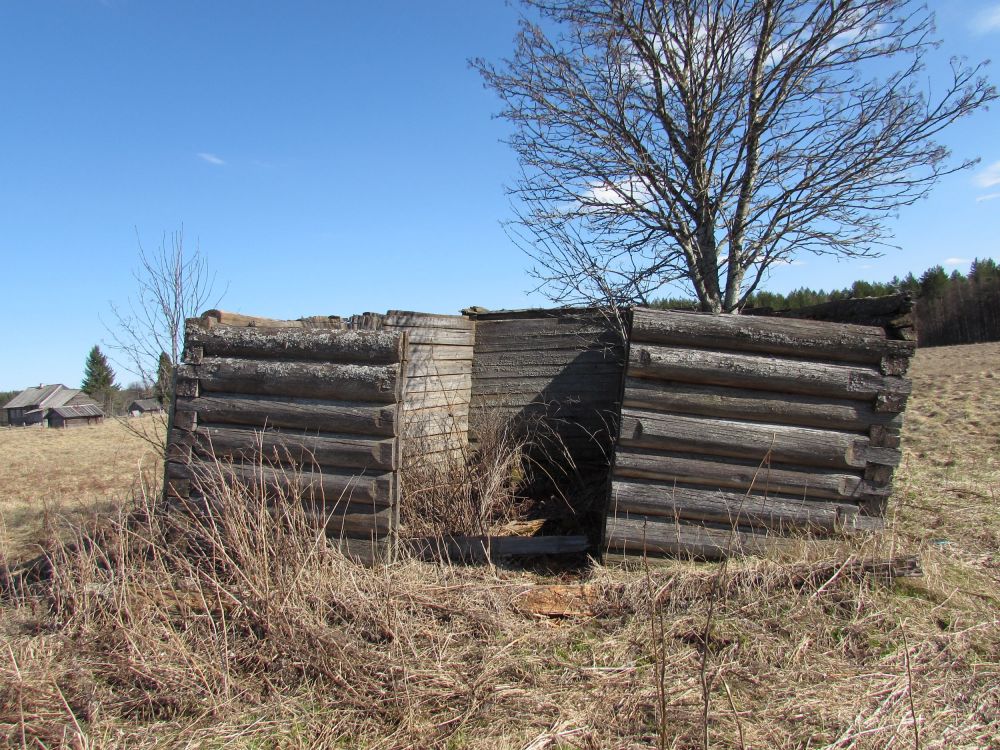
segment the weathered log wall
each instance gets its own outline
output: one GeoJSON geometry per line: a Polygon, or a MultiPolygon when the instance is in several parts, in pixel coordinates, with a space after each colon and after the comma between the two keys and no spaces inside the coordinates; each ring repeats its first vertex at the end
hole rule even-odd
{"type": "Polygon", "coordinates": [[[891,326],[868,326],[802,319],[712,315],[638,308],[633,310],[621,418],[604,539],[608,557],[624,554],[691,554],[713,558],[737,549],[759,549],[793,529],[825,534],[846,530],[878,528],[882,522],[893,471],[899,460],[899,431],[910,384],[905,375],[915,345],[898,334],[906,330],[905,317],[892,311],[891,326]]]}
{"type": "Polygon", "coordinates": [[[593,526],[592,512],[602,513],[614,443],[618,430],[621,386],[626,358],[620,322],[600,311],[580,309],[485,312],[467,312],[475,322],[475,356],[472,372],[472,432],[475,439],[476,419],[515,420],[528,424],[543,419],[542,429],[533,431],[534,460],[543,467],[580,525],[593,526]]]}
{"type": "Polygon", "coordinates": [[[406,355],[405,389],[401,401],[402,466],[407,467],[419,461],[433,462],[444,455],[454,453],[463,454],[468,444],[469,408],[471,398],[474,334],[474,322],[463,316],[436,315],[404,311],[389,311],[381,321],[381,331],[406,333],[408,343],[406,355]]]}
{"type": "Polygon", "coordinates": [[[177,367],[165,483],[168,497],[198,503],[218,481],[236,477],[275,496],[305,501],[309,512],[325,520],[329,532],[352,554],[366,560],[388,553],[398,517],[400,445],[400,404],[406,389],[406,332],[401,330],[356,330],[362,327],[338,318],[274,321],[213,311],[186,324],[184,363],[177,367]]]}

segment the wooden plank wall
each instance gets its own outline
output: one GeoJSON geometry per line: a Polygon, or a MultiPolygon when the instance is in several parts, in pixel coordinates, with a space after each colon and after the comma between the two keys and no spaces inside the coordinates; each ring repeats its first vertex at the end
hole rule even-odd
{"type": "Polygon", "coordinates": [[[736,549],[757,550],[793,529],[828,534],[842,530],[878,528],[882,523],[894,467],[900,462],[899,432],[910,384],[905,375],[915,343],[889,336],[885,327],[748,316],[718,316],[637,308],[633,312],[621,421],[604,537],[607,556],[638,554],[687,554],[712,558],[736,549]]]}
{"type": "Polygon", "coordinates": [[[406,467],[419,461],[432,462],[446,455],[463,454],[468,444],[469,406],[471,399],[474,334],[474,322],[463,316],[439,315],[393,310],[387,313],[381,322],[382,331],[406,333],[408,343],[406,356],[405,391],[401,400],[402,465],[406,467]]]}
{"type": "Polygon", "coordinates": [[[599,311],[584,309],[468,312],[475,323],[475,358],[473,362],[471,400],[474,438],[477,418],[488,417],[528,422],[544,417],[562,445],[540,444],[536,460],[550,463],[548,469],[574,514],[585,524],[594,525],[588,514],[604,512],[598,507],[604,501],[618,419],[625,352],[619,325],[599,311]],[[576,470],[566,473],[567,456],[557,455],[563,447],[576,470]]]}
{"type": "Polygon", "coordinates": [[[367,560],[386,552],[398,521],[398,489],[400,402],[405,389],[405,331],[367,330],[338,318],[277,321],[212,311],[201,318],[186,321],[184,363],[177,367],[165,483],[168,497],[197,500],[220,469],[211,458],[220,458],[223,473],[295,494],[307,503],[308,510],[328,520],[327,529],[352,554],[367,560]]]}

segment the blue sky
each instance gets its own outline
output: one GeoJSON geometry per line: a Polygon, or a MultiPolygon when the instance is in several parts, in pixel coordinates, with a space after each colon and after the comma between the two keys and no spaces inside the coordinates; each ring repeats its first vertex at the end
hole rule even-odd
{"type": "MultiPolygon", "coordinates": [[[[502,142],[507,125],[492,117],[500,105],[466,63],[473,55],[495,60],[511,51],[518,9],[500,0],[426,0],[422,2],[159,2],[132,0],[0,0],[0,253],[5,280],[0,306],[5,335],[0,352],[0,390],[56,381],[78,386],[88,349],[108,339],[109,304],[128,300],[139,238],[148,249],[183,224],[188,245],[197,244],[227,289],[222,308],[277,318],[404,309],[451,313],[472,304],[495,308],[546,304],[525,272],[527,260],[509,241],[498,223],[511,214],[503,186],[516,178],[516,159],[502,142]]],[[[861,276],[880,281],[943,262],[965,269],[971,257],[1000,257],[1000,110],[999,106],[956,125],[944,138],[958,157],[981,156],[980,168],[944,179],[931,198],[902,213],[895,228],[899,250],[871,262],[806,259],[773,275],[768,287],[782,292],[799,285],[842,286],[861,276]]],[[[1000,5],[995,2],[932,2],[945,52],[975,59],[1000,56],[1000,5]]]]}

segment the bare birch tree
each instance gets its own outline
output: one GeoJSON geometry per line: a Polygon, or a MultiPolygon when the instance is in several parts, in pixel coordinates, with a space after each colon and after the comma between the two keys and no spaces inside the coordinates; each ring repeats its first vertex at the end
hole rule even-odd
{"type": "MultiPolygon", "coordinates": [[[[125,306],[111,304],[112,321],[105,326],[109,336],[109,345],[123,366],[140,378],[146,388],[155,389],[159,384],[162,396],[162,383],[171,381],[173,370],[180,361],[183,351],[184,321],[219,303],[214,293],[215,279],[198,247],[192,251],[185,247],[184,232],[182,228],[163,237],[155,252],[148,252],[138,239],[138,264],[133,273],[135,287],[125,306]]],[[[136,434],[163,450],[165,432],[160,426],[134,425],[126,420],[125,424],[136,434]]],[[[166,417],[161,413],[159,422],[166,417]]]]}
{"type": "Polygon", "coordinates": [[[889,237],[887,219],[926,194],[941,176],[973,165],[977,159],[950,163],[948,150],[934,139],[942,129],[998,97],[982,73],[983,67],[952,58],[949,71],[932,87],[923,79],[925,62],[936,45],[932,14],[904,0],[522,0],[539,18],[539,24],[523,20],[514,55],[498,64],[474,60],[486,83],[505,102],[501,115],[515,126],[510,142],[519,157],[522,175],[512,189],[516,214],[510,233],[537,263],[533,272],[550,298],[561,303],[644,303],[654,291],[674,282],[687,285],[705,311],[737,311],[771,269],[803,253],[857,257],[877,256],[889,237]]]}

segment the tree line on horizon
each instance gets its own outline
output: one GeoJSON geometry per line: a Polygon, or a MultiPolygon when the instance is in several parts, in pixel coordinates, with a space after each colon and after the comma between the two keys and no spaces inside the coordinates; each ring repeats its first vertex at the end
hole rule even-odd
{"type": "MultiPolygon", "coordinates": [[[[888,295],[904,292],[912,294],[916,300],[915,311],[919,346],[935,346],[974,343],[1000,340],[1000,267],[994,259],[976,259],[971,264],[967,275],[956,269],[949,274],[942,265],[931,266],[918,277],[911,272],[901,278],[897,276],[886,282],[858,280],[846,288],[829,290],[800,287],[787,293],[759,291],[749,296],[744,309],[767,308],[776,310],[799,309],[835,300],[888,295]]],[[[697,309],[698,304],[688,298],[673,297],[655,300],[651,306],[662,309],[697,309]]]]}

